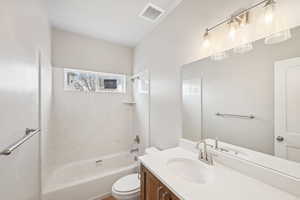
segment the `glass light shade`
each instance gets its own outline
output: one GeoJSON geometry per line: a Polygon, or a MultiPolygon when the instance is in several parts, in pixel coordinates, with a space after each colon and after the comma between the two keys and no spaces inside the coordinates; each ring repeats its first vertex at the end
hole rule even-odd
{"type": "Polygon", "coordinates": [[[210,47],[210,41],[208,37],[204,37],[206,38],[203,38],[203,47],[206,48],[210,47]]]}
{"type": "Polygon", "coordinates": [[[233,49],[234,53],[241,54],[246,53],[252,50],[253,50],[253,46],[252,43],[245,43],[247,44],[243,44],[239,46],[238,46],[233,49]]]}
{"type": "Polygon", "coordinates": [[[265,13],[264,15],[265,19],[265,23],[268,24],[272,24],[274,20],[275,11],[276,7],[275,4],[276,4],[274,0],[269,0],[271,1],[268,1],[265,7],[265,13]]]}
{"type": "Polygon", "coordinates": [[[210,37],[208,31],[208,29],[206,29],[206,31],[203,37],[203,47],[206,48],[210,47],[210,37]]]}
{"type": "MultiPolygon", "coordinates": [[[[242,28],[248,25],[249,24],[248,19],[249,18],[243,18],[239,25],[241,28],[242,28]]],[[[247,14],[247,16],[248,16],[248,15],[247,14]]]]}
{"type": "Polygon", "coordinates": [[[215,53],[211,56],[211,59],[215,61],[219,61],[224,59],[228,57],[227,53],[224,51],[223,52],[219,52],[215,53]]]}
{"type": "Polygon", "coordinates": [[[278,43],[283,42],[291,38],[292,36],[290,30],[291,29],[287,29],[287,30],[282,31],[272,34],[271,35],[266,37],[265,40],[265,44],[274,44],[278,43]]]}

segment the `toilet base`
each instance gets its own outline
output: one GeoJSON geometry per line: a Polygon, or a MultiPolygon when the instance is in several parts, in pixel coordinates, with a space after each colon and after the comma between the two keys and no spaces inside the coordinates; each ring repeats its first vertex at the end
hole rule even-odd
{"type": "Polygon", "coordinates": [[[112,195],[116,200],[139,200],[139,192],[138,194],[126,195],[117,194],[113,192],[112,195]]]}

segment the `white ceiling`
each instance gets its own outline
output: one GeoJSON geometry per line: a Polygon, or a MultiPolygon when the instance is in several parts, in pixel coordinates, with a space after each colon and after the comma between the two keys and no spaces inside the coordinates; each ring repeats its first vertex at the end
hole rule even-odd
{"type": "Polygon", "coordinates": [[[150,2],[166,10],[165,15],[159,19],[157,23],[152,23],[143,19],[138,16],[149,1],[150,0],[47,0],[48,5],[49,15],[52,26],[69,31],[79,33],[129,46],[134,46],[149,32],[160,22],[162,21],[164,17],[174,9],[182,0],[153,0],[150,2]]]}

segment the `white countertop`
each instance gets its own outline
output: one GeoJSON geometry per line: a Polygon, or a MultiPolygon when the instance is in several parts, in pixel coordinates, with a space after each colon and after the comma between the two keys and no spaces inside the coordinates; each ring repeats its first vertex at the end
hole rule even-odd
{"type": "Polygon", "coordinates": [[[260,181],[240,173],[216,162],[211,167],[214,174],[214,180],[205,184],[201,184],[184,180],[175,175],[167,168],[167,161],[173,158],[185,158],[195,160],[200,163],[197,158],[197,154],[186,150],[180,147],[170,149],[143,156],[139,158],[142,164],[148,169],[163,183],[175,194],[180,198],[186,200],[198,200],[201,198],[209,200],[300,200],[300,199],[288,193],[266,184],[260,181]]]}

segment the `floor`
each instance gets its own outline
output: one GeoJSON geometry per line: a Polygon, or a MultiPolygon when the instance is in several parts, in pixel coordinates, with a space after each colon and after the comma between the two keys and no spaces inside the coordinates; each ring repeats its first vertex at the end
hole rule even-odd
{"type": "Polygon", "coordinates": [[[104,199],[102,200],[116,200],[116,199],[112,197],[108,197],[104,199]]]}

